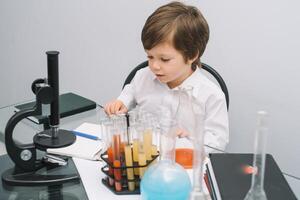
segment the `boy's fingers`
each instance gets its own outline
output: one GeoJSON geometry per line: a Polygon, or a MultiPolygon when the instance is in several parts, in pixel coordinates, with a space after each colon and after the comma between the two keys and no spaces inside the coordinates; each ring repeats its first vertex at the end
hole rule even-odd
{"type": "Polygon", "coordinates": [[[121,101],[117,100],[115,101],[114,101],[107,103],[104,107],[105,112],[109,115],[121,113],[126,113],[128,110],[125,105],[121,101]]]}
{"type": "Polygon", "coordinates": [[[105,113],[109,115],[110,114],[109,111],[109,103],[105,105],[104,108],[105,113]]]}
{"type": "Polygon", "coordinates": [[[184,137],[190,136],[189,135],[189,133],[185,130],[181,129],[177,129],[176,131],[176,135],[181,138],[184,137]]]}
{"type": "Polygon", "coordinates": [[[125,113],[129,110],[126,108],[127,107],[123,105],[119,111],[116,113],[121,113],[119,114],[124,113],[125,113]]]}
{"type": "Polygon", "coordinates": [[[121,108],[122,106],[120,102],[115,102],[113,106],[112,105],[113,109],[113,113],[112,111],[113,114],[119,113],[118,112],[121,108]]]}
{"type": "Polygon", "coordinates": [[[105,105],[105,112],[109,115],[111,115],[113,110],[112,111],[113,103],[111,102],[105,105]]]}
{"type": "Polygon", "coordinates": [[[183,133],[182,129],[177,129],[176,131],[176,135],[179,137],[181,137],[182,133],[183,133]]]}

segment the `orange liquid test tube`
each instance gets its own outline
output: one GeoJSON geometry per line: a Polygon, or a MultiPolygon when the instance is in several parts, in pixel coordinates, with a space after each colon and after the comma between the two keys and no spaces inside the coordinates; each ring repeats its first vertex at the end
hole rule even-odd
{"type": "MultiPolygon", "coordinates": [[[[107,150],[108,159],[109,163],[113,165],[114,158],[113,157],[113,149],[111,145],[107,150]]],[[[109,167],[109,171],[108,172],[110,176],[113,176],[114,174],[113,169],[110,165],[109,167]]],[[[113,179],[109,177],[108,179],[109,181],[109,185],[112,186],[114,185],[114,181],[113,179]]]]}
{"type": "MultiPolygon", "coordinates": [[[[114,169],[115,185],[115,190],[118,191],[122,191],[122,186],[121,179],[122,177],[121,173],[121,169],[114,169]]],[[[118,160],[114,160],[114,167],[121,167],[121,162],[118,160]]]]}
{"type": "MultiPolygon", "coordinates": [[[[121,167],[120,154],[121,143],[120,134],[114,134],[113,137],[113,155],[114,159],[113,164],[114,167],[121,167]]],[[[122,176],[121,173],[121,169],[114,169],[115,186],[116,191],[122,191],[122,187],[121,180],[122,176]]]]}

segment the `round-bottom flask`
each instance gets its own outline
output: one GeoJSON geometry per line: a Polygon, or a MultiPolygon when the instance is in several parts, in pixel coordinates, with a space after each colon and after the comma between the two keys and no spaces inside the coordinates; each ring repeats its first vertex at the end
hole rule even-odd
{"type": "Polygon", "coordinates": [[[187,173],[184,168],[175,162],[175,151],[176,131],[177,125],[175,121],[168,118],[163,118],[160,122],[161,131],[160,140],[160,156],[161,160],[157,163],[148,168],[143,177],[141,183],[141,195],[143,200],[186,200],[188,197],[191,190],[191,182],[187,173]]]}
{"type": "Polygon", "coordinates": [[[169,199],[176,200],[186,200],[188,197],[191,190],[191,183],[188,175],[184,168],[178,164],[172,161],[168,160],[162,160],[156,164],[151,166],[145,173],[141,183],[141,192],[143,200],[165,200],[169,199]]]}

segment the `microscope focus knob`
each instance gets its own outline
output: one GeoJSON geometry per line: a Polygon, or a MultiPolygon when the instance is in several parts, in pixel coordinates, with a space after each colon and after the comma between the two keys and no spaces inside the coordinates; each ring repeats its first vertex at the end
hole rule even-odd
{"type": "Polygon", "coordinates": [[[36,93],[38,101],[39,101],[43,104],[50,104],[53,100],[53,91],[52,87],[49,86],[49,85],[41,83],[42,84],[37,84],[39,85],[36,93]]]}
{"type": "Polygon", "coordinates": [[[30,151],[26,149],[22,151],[21,152],[20,156],[22,160],[27,161],[31,159],[32,155],[31,151],[30,151]]]}
{"type": "Polygon", "coordinates": [[[34,80],[31,86],[31,89],[34,94],[36,94],[36,93],[38,89],[37,85],[42,83],[46,83],[46,79],[38,78],[40,79],[36,79],[35,82],[34,80]]]}

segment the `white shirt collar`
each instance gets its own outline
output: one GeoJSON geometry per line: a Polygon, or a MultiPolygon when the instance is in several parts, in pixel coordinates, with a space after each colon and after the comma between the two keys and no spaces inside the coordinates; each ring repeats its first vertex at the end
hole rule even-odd
{"type": "MultiPolygon", "coordinates": [[[[196,74],[198,74],[200,71],[199,67],[197,66],[195,71],[186,79],[178,86],[170,90],[178,90],[179,88],[183,89],[189,87],[194,86],[197,81],[196,74]]],[[[166,85],[166,84],[160,82],[152,71],[151,72],[153,82],[155,80],[156,80],[160,83],[166,85]]]]}
{"type": "Polygon", "coordinates": [[[197,66],[195,70],[189,77],[188,77],[178,86],[172,89],[174,90],[183,89],[187,89],[195,86],[199,80],[197,77],[197,75],[200,71],[200,70],[197,66]]]}

